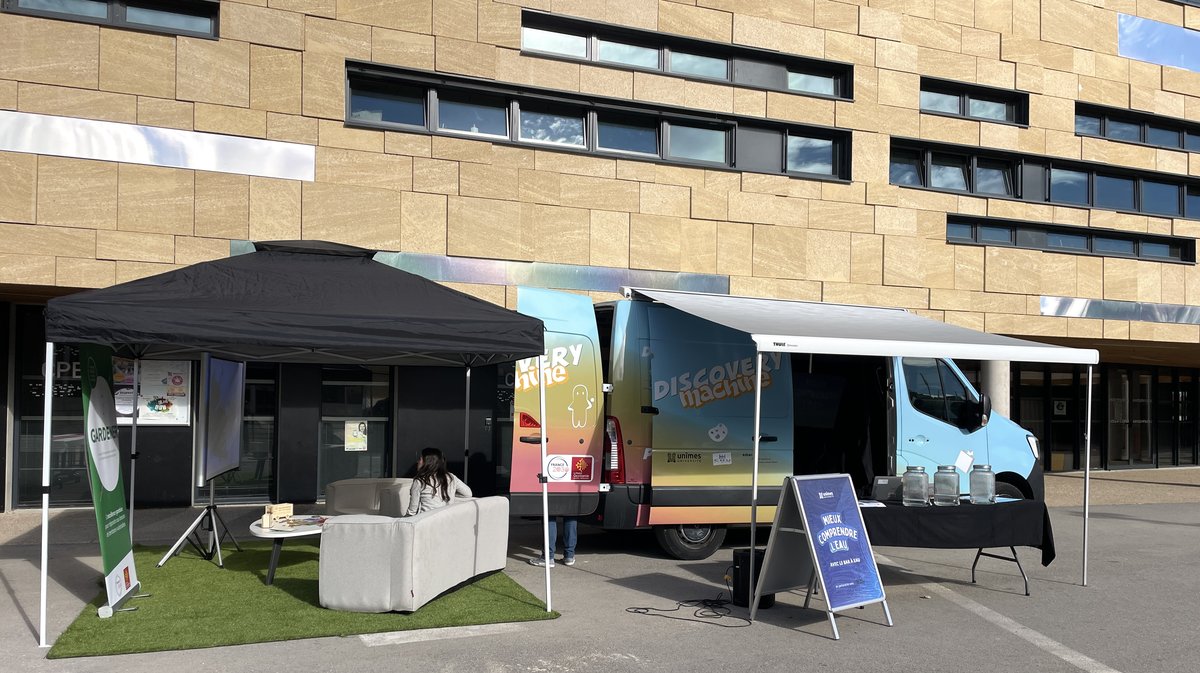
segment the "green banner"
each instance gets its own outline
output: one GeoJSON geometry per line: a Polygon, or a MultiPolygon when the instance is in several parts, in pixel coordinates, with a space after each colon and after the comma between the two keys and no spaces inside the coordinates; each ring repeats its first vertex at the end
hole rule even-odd
{"type": "Polygon", "coordinates": [[[116,608],[139,585],[133,560],[132,547],[121,467],[115,401],[113,395],[112,349],[103,346],[83,345],[80,349],[81,373],[90,486],[96,515],[103,568],[109,606],[116,608]]]}

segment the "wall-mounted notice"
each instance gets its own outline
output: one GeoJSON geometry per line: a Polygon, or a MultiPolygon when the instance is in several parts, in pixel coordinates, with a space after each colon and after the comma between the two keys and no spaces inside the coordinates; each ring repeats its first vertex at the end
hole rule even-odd
{"type": "Polygon", "coordinates": [[[348,452],[364,452],[368,450],[368,422],[364,420],[346,420],[344,428],[344,450],[348,452]]]}
{"type": "MultiPolygon", "coordinates": [[[[186,426],[190,424],[191,408],[191,361],[180,361],[141,360],[138,367],[142,382],[140,388],[138,424],[142,426],[186,426]]],[[[131,425],[135,393],[134,361],[130,359],[113,357],[114,392],[119,425],[131,425]]]]}

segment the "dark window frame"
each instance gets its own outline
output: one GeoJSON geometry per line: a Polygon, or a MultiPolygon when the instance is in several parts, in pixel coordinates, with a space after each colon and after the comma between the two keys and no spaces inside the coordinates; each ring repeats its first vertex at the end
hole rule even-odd
{"type": "Polygon", "coordinates": [[[849,63],[805,57],[752,47],[722,43],[552,14],[526,8],[522,10],[521,28],[531,28],[584,37],[587,41],[586,57],[580,57],[525,47],[522,39],[521,54],[636,72],[646,72],[696,81],[787,93],[830,100],[853,100],[853,64],[849,63]],[[659,50],[658,67],[654,68],[599,60],[598,40],[621,42],[659,50]],[[724,59],[727,65],[725,77],[714,77],[671,70],[670,56],[675,52],[724,59]],[[787,74],[792,72],[833,78],[835,91],[832,95],[787,87],[787,74]],[[739,75],[738,63],[761,64],[781,68],[781,83],[772,87],[739,75]]]}
{"type": "Polygon", "coordinates": [[[1012,125],[1024,128],[1028,128],[1029,94],[1021,91],[997,88],[929,77],[921,77],[919,91],[958,97],[958,113],[953,113],[919,107],[920,113],[982,122],[1012,125]],[[998,119],[970,114],[970,103],[972,99],[991,102],[1000,102],[1006,105],[1006,119],[998,119]]]}
{"type": "Polygon", "coordinates": [[[346,67],[345,123],[347,127],[386,130],[473,139],[497,144],[618,159],[634,160],[709,169],[780,175],[805,179],[845,183],[850,181],[852,135],[849,131],[828,127],[819,127],[670,107],[538,88],[502,84],[494,81],[348,61],[346,67]],[[438,115],[440,95],[504,100],[507,107],[508,131],[506,136],[440,129],[438,115]],[[386,97],[389,87],[425,91],[425,126],[363,119],[353,117],[356,90],[386,97]],[[580,112],[584,118],[584,144],[578,146],[520,138],[520,112],[523,106],[545,109],[561,109],[580,112]],[[726,158],[724,163],[670,157],[670,125],[720,129],[726,133],[726,158]],[[830,140],[833,144],[833,174],[807,173],[787,170],[786,141],[789,136],[830,140]],[[599,121],[657,128],[657,152],[652,154],[599,147],[599,121]],[[776,170],[738,166],[737,139],[740,130],[750,133],[778,134],[783,145],[776,170]]]}
{"type": "Polygon", "coordinates": [[[1058,158],[903,138],[892,138],[888,167],[899,152],[908,155],[916,152],[919,162],[918,173],[922,180],[920,186],[889,182],[898,186],[982,198],[1004,199],[1069,207],[1097,209],[1160,218],[1200,220],[1200,199],[1189,199],[1189,194],[1200,194],[1200,180],[1193,177],[1076,160],[1063,160],[1058,158]],[[931,157],[935,154],[968,156],[971,168],[967,190],[934,187],[930,181],[931,157]],[[1095,190],[1095,177],[1097,173],[1136,180],[1135,210],[1127,210],[1096,205],[1095,190]],[[980,160],[1006,162],[1012,167],[1013,195],[1003,195],[976,191],[975,168],[980,160]],[[1086,203],[1054,200],[1051,191],[1051,176],[1054,169],[1086,173],[1088,182],[1086,203]],[[1178,188],[1177,215],[1149,209],[1144,203],[1144,182],[1169,184],[1178,188]]]}
{"type": "Polygon", "coordinates": [[[178,36],[184,36],[215,40],[220,37],[220,0],[100,0],[108,5],[109,10],[106,18],[91,17],[65,12],[25,8],[18,5],[19,0],[0,0],[0,12],[50,19],[105,26],[142,32],[178,36]],[[128,5],[189,16],[205,16],[212,20],[212,33],[169,28],[127,21],[125,17],[128,5]]]}
{"type": "Polygon", "coordinates": [[[1007,247],[1055,253],[1100,257],[1110,257],[1169,263],[1194,265],[1196,261],[1196,240],[1184,237],[1134,233],[1124,231],[1086,227],[1077,227],[952,213],[947,216],[947,244],[970,245],[986,247],[1007,247]],[[1133,254],[1097,251],[1096,239],[1103,239],[1132,243],[1133,254]],[[1054,246],[1048,242],[1051,234],[1086,238],[1086,249],[1054,246]],[[1007,228],[1011,231],[1010,242],[984,241],[980,233],[983,227],[1007,228]],[[1167,245],[1169,251],[1178,253],[1166,257],[1143,251],[1143,244],[1167,245]],[[968,237],[951,234],[952,227],[970,227],[972,234],[968,237]]]}
{"type": "Polygon", "coordinates": [[[1079,131],[1076,123],[1075,136],[1085,137],[1155,148],[1162,148],[1191,153],[1200,153],[1200,143],[1189,149],[1188,135],[1200,138],[1200,124],[1188,120],[1154,114],[1140,111],[1102,106],[1088,103],[1076,102],[1075,119],[1082,117],[1099,118],[1098,133],[1087,133],[1079,131]],[[1139,126],[1139,140],[1134,140],[1115,138],[1108,136],[1108,128],[1111,122],[1121,122],[1139,126]],[[1178,133],[1178,142],[1174,144],[1162,144],[1149,141],[1150,126],[1178,133]]]}

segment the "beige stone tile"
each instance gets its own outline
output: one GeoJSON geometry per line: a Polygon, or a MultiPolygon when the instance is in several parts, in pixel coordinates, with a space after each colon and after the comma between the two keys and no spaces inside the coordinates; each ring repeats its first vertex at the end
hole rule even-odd
{"type": "Polygon", "coordinates": [[[497,49],[495,55],[495,78],[502,81],[567,91],[577,91],[580,87],[580,65],[576,63],[524,56],[514,49],[497,49]]]}
{"type": "MultiPolygon", "coordinates": [[[[99,58],[99,27],[4,13],[0,15],[0,35],[6,36],[0,42],[0,79],[6,79],[85,88],[96,88],[98,84],[99,58]]],[[[50,274],[52,278],[53,271],[51,262],[50,274]]]]}
{"type": "Polygon", "coordinates": [[[380,153],[384,152],[384,131],[349,128],[342,121],[319,120],[318,131],[318,138],[320,145],[330,147],[380,153]]]}
{"type": "Polygon", "coordinates": [[[60,287],[83,288],[98,288],[107,287],[115,283],[115,263],[111,261],[64,257],[60,257],[56,259],[55,278],[55,284],[60,287]]]}
{"type": "Polygon", "coordinates": [[[716,273],[718,253],[718,235],[717,230],[718,222],[682,219],[680,223],[680,267],[682,272],[701,273],[716,273]]]}
{"type": "Polygon", "coordinates": [[[413,190],[420,192],[438,193],[457,196],[459,188],[459,162],[431,159],[413,158],[413,190]]]}
{"type": "Polygon", "coordinates": [[[201,237],[217,237],[227,239],[245,239],[249,237],[249,225],[250,180],[248,176],[197,171],[195,175],[195,234],[201,237]]]}
{"type": "Polygon", "coordinates": [[[689,0],[680,0],[685,4],[695,4],[699,6],[747,15],[804,25],[813,25],[814,19],[814,3],[810,0],[796,0],[792,2],[782,3],[775,0],[698,0],[694,3],[689,0]]]}
{"type": "MultiPolygon", "coordinates": [[[[656,30],[658,26],[658,0],[605,0],[605,22],[614,23],[652,30],[656,30]]],[[[521,3],[526,0],[517,0],[521,3]]],[[[688,2],[687,4],[700,4],[688,2]]]]}
{"type": "Polygon", "coordinates": [[[319,120],[297,115],[289,115],[267,112],[267,138],[269,139],[313,145],[317,145],[319,138],[319,120]]]}
{"type": "Polygon", "coordinates": [[[401,209],[401,250],[408,252],[415,252],[431,254],[447,254],[447,197],[439,194],[428,194],[417,192],[407,192],[402,194],[401,209]]]}
{"type": "Polygon", "coordinates": [[[892,236],[915,236],[919,234],[918,211],[911,209],[886,206],[874,206],[875,213],[874,222],[874,233],[892,236]]]}
{"type": "Polygon", "coordinates": [[[729,220],[765,224],[774,224],[790,227],[808,227],[808,200],[745,192],[729,192],[729,220]]]}
{"type": "Polygon", "coordinates": [[[339,21],[359,23],[419,33],[430,33],[432,29],[432,3],[428,0],[337,0],[337,17],[339,21]]]}
{"type": "Polygon", "coordinates": [[[531,261],[532,254],[527,237],[523,235],[521,204],[516,202],[460,197],[448,197],[447,255],[531,261]]]}
{"type": "Polygon", "coordinates": [[[115,269],[115,283],[123,283],[175,270],[182,267],[175,264],[166,264],[128,261],[118,261],[114,263],[115,269]]]}
{"type": "Polygon", "coordinates": [[[640,203],[640,189],[637,183],[612,179],[565,175],[561,185],[562,203],[565,205],[603,210],[614,210],[634,213],[639,211],[640,203]]]}
{"type": "Polygon", "coordinates": [[[212,260],[223,259],[230,256],[230,245],[227,239],[178,236],[175,240],[175,264],[189,265],[212,260]]]}
{"type": "Polygon", "coordinates": [[[1200,326],[1194,325],[1134,322],[1130,322],[1129,338],[1133,340],[1167,342],[1194,344],[1200,336],[1200,326]]]}
{"type": "Polygon", "coordinates": [[[851,160],[852,176],[855,181],[866,181],[869,186],[878,185],[887,185],[889,178],[890,137],[878,133],[857,131],[852,134],[852,144],[853,150],[851,160]]]}
{"type": "Polygon", "coordinates": [[[1068,131],[1046,131],[1045,138],[1046,153],[1052,156],[1079,159],[1082,153],[1082,139],[1068,131]]]}
{"type": "Polygon", "coordinates": [[[963,52],[962,29],[960,25],[956,25],[938,20],[937,21],[909,15],[902,18],[902,41],[907,43],[942,51],[957,52],[963,52]]]}
{"type": "Polygon", "coordinates": [[[1078,76],[1079,83],[1077,94],[1078,100],[1110,106],[1128,107],[1130,99],[1130,84],[1101,79],[1093,77],[1078,76]]]}
{"type": "Polygon", "coordinates": [[[1003,34],[1001,38],[1001,58],[1004,60],[1033,65],[1068,72],[1072,71],[1074,64],[1074,51],[1068,46],[1044,42],[1037,39],[1013,35],[1003,34]]]}
{"type": "Polygon", "coordinates": [[[1043,253],[1039,262],[1040,282],[1039,293],[1048,295],[1072,297],[1077,296],[1077,256],[1061,254],[1043,253]]]}
{"type": "Polygon", "coordinates": [[[755,225],[753,233],[753,275],[779,278],[808,279],[807,263],[808,259],[807,246],[809,231],[801,228],[773,226],[769,225],[755,225]]]}
{"type": "Polygon", "coordinates": [[[614,98],[629,99],[633,97],[633,91],[634,73],[615,69],[584,65],[580,66],[579,89],[580,93],[587,93],[614,98]]]}
{"type": "Polygon", "coordinates": [[[268,0],[269,7],[330,18],[336,17],[337,9],[337,0],[268,0]]]}
{"type": "Polygon", "coordinates": [[[50,255],[64,257],[95,257],[96,249],[96,234],[95,230],[18,224],[0,223],[0,253],[31,255],[50,255]]]}
{"type": "Polygon", "coordinates": [[[55,257],[20,254],[0,254],[0,283],[5,283],[19,285],[40,285],[53,286],[55,282],[55,257]]]}
{"type": "Polygon", "coordinates": [[[738,275],[730,277],[730,294],[740,296],[765,297],[804,301],[821,301],[822,291],[822,283],[815,281],[810,281],[738,275]]]}
{"type": "Polygon", "coordinates": [[[496,47],[487,44],[465,41],[447,37],[436,37],[435,42],[435,64],[438,71],[493,79],[496,75],[496,47]]]}
{"type": "MultiPolygon", "coordinates": [[[[495,2],[480,2],[478,9],[478,41],[519,50],[521,42],[521,8],[517,6],[495,2]]],[[[656,20],[657,7],[656,3],[653,7],[656,20]]],[[[653,29],[654,25],[648,26],[653,29]]]]}
{"type": "Polygon", "coordinates": [[[378,63],[428,70],[434,69],[435,58],[434,39],[432,35],[424,35],[376,27],[371,30],[371,60],[378,63]]]}
{"type": "Polygon", "coordinates": [[[683,217],[688,217],[690,213],[691,190],[686,187],[662,184],[642,183],[640,187],[640,212],[645,214],[664,215],[683,217]]]}
{"type": "Polygon", "coordinates": [[[80,227],[95,229],[113,229],[117,228],[118,165],[114,163],[42,156],[38,158],[37,203],[37,220],[39,224],[80,227]]]}
{"type": "Polygon", "coordinates": [[[137,102],[137,123],[143,125],[190,130],[194,130],[193,113],[194,106],[192,103],[154,98],[138,97],[137,102]]]}
{"type": "Polygon", "coordinates": [[[597,266],[604,266],[624,268],[628,267],[630,262],[630,215],[626,213],[594,210],[590,212],[590,264],[597,266]]]}
{"type": "Polygon", "coordinates": [[[729,191],[724,189],[712,189],[705,187],[691,189],[690,217],[699,219],[722,220],[728,219],[728,197],[729,191]]]}
{"type": "Polygon", "coordinates": [[[463,162],[459,164],[459,193],[463,196],[510,200],[519,200],[518,169],[513,168],[463,162]]]}
{"type": "Polygon", "coordinates": [[[412,190],[412,159],[408,157],[318,146],[316,156],[316,181],[323,182],[395,190],[412,190]]]}
{"type": "Polygon", "coordinates": [[[825,31],[814,28],[738,13],[733,17],[733,43],[772,50],[788,52],[810,57],[825,58],[825,31]]]}
{"type": "Polygon", "coordinates": [[[423,134],[390,132],[385,132],[385,151],[390,154],[398,154],[416,157],[432,157],[431,142],[431,137],[423,134]]]}
{"type": "Polygon", "coordinates": [[[697,108],[722,112],[733,112],[733,90],[730,86],[703,83],[676,77],[663,76],[650,73],[638,72],[634,74],[634,96],[636,100],[690,108],[697,108]]]}
{"type": "Polygon", "coordinates": [[[874,219],[875,207],[854,203],[832,201],[814,200],[809,203],[809,228],[864,233],[870,233],[874,231],[875,224],[874,219]]]}
{"type": "Polygon", "coordinates": [[[230,135],[264,138],[267,130],[266,111],[201,103],[195,103],[194,120],[195,130],[230,135]]]}
{"type": "MultiPolygon", "coordinates": [[[[1192,96],[1200,96],[1200,73],[1174,68],[1162,68],[1162,89],[1192,96]]],[[[1131,63],[1131,80],[1133,66],[1131,63]]]]}
{"type": "Polygon", "coordinates": [[[883,257],[884,237],[871,234],[853,233],[851,238],[850,259],[850,281],[854,283],[883,284],[883,257]]]}
{"type": "Polygon", "coordinates": [[[1079,297],[1088,298],[1103,298],[1104,290],[1104,274],[1103,270],[1104,260],[1098,257],[1080,257],[1077,261],[1077,293],[1079,297]]]}
{"type": "Polygon", "coordinates": [[[176,95],[178,99],[242,107],[249,106],[249,86],[250,74],[249,47],[247,43],[222,39],[218,41],[194,38],[179,37],[177,44],[177,76],[176,95]]]}
{"type": "Polygon", "coordinates": [[[493,155],[493,147],[492,143],[480,140],[442,136],[432,136],[432,154],[433,158],[467,162],[482,163],[492,163],[493,155]]]}
{"type": "Polygon", "coordinates": [[[175,95],[176,79],[176,38],[115,29],[101,28],[99,34],[99,86],[102,90],[174,99],[175,95]]]}
{"type": "Polygon", "coordinates": [[[0,152],[0,198],[0,222],[33,223],[37,221],[36,214],[38,183],[38,155],[0,152]]]}
{"type": "Polygon", "coordinates": [[[517,184],[519,195],[519,200],[523,202],[553,205],[561,205],[562,201],[561,184],[563,175],[556,173],[524,169],[518,169],[517,184]]]}
{"type": "MultiPolygon", "coordinates": [[[[440,284],[476,298],[501,306],[506,306],[508,286],[499,285],[459,283],[441,281],[440,284]]],[[[513,307],[515,310],[515,302],[513,307]]]]}
{"type": "Polygon", "coordinates": [[[1148,221],[1147,216],[1099,209],[1092,209],[1089,216],[1089,223],[1090,227],[1144,233],[1148,230],[1148,221]]]}
{"type": "Polygon", "coordinates": [[[304,26],[303,15],[297,13],[233,2],[225,4],[220,11],[220,36],[222,40],[235,40],[288,49],[299,50],[304,48],[304,26]]]}
{"type": "MultiPolygon", "coordinates": [[[[708,176],[713,172],[696,168],[663,164],[651,164],[654,169],[654,181],[661,184],[667,184],[697,188],[704,186],[708,180],[708,176]]],[[[780,176],[766,176],[770,177],[782,177],[780,176]]]]}
{"type": "Polygon", "coordinates": [[[872,6],[862,6],[859,10],[859,33],[865,36],[898,42],[904,41],[904,16],[899,12],[872,6]]]}
{"type": "Polygon", "coordinates": [[[925,288],[905,287],[895,287],[863,284],[827,282],[823,284],[822,301],[834,303],[843,303],[887,307],[895,307],[915,309],[928,309],[929,290],[925,288]]]}
{"type": "Polygon", "coordinates": [[[630,237],[629,252],[631,268],[670,271],[681,271],[681,218],[653,215],[631,214],[630,219],[630,237]]]}
{"type": "Polygon", "coordinates": [[[154,234],[142,232],[134,232],[101,230],[96,232],[95,255],[97,259],[167,263],[175,263],[175,237],[168,234],[154,234]]]}
{"type": "Polygon", "coordinates": [[[522,234],[534,260],[551,263],[587,265],[590,259],[591,224],[590,211],[584,209],[535,204],[521,204],[522,234]]]}
{"type": "Polygon", "coordinates": [[[829,126],[834,125],[835,101],[778,92],[766,92],[766,117],[810,124],[829,126]]]}
{"type": "Polygon", "coordinates": [[[302,109],[302,53],[254,45],[250,48],[250,106],[255,109],[290,114],[299,114],[302,109]]]}
{"type": "Polygon", "coordinates": [[[971,120],[951,118],[938,115],[920,115],[920,135],[922,139],[966,145],[980,145],[980,122],[971,120]]]}
{"type": "Polygon", "coordinates": [[[137,116],[137,101],[135,96],[131,95],[28,83],[20,83],[18,91],[18,109],[24,112],[128,123],[135,123],[137,116]]]}
{"type": "Polygon", "coordinates": [[[954,260],[954,281],[953,285],[956,290],[963,290],[982,291],[984,287],[984,276],[985,250],[979,247],[969,246],[955,246],[953,250],[954,260]]]}
{"type": "Polygon", "coordinates": [[[657,177],[656,164],[649,161],[616,160],[616,178],[624,180],[631,180],[641,182],[655,182],[657,177]]]}
{"type": "Polygon", "coordinates": [[[852,255],[851,250],[852,234],[848,231],[833,231],[817,229],[810,229],[807,234],[805,249],[806,258],[805,263],[806,278],[814,280],[845,282],[851,282],[852,255]]]}
{"type": "Polygon", "coordinates": [[[716,272],[722,274],[748,276],[753,275],[753,237],[754,225],[746,223],[716,222],[717,248],[716,272]]]}
{"type": "Polygon", "coordinates": [[[1067,335],[1071,338],[1079,338],[1098,339],[1103,338],[1103,321],[1094,319],[1067,318],[1067,335]]]}
{"type": "Polygon", "coordinates": [[[837,61],[848,62],[867,67],[873,67],[876,58],[874,38],[835,32],[827,32],[825,36],[825,58],[837,61]]]}
{"type": "Polygon", "coordinates": [[[301,223],[302,191],[301,182],[251,176],[249,180],[249,239],[254,240],[297,240],[301,238],[301,223]]]}
{"type": "Polygon", "coordinates": [[[767,116],[767,104],[768,92],[743,89],[734,89],[733,94],[733,110],[734,114],[745,116],[760,117],[767,116]]]}
{"type": "Polygon", "coordinates": [[[822,184],[820,198],[825,201],[834,201],[843,203],[864,204],[866,200],[866,184],[861,182],[847,183],[836,183],[830,182],[822,184]]]}
{"type": "Polygon", "coordinates": [[[1035,251],[987,247],[985,254],[985,291],[992,292],[1034,294],[1038,292],[1039,279],[1037,275],[1029,273],[1029,269],[1037,269],[1042,253],[1035,251]]]}
{"type": "Polygon", "coordinates": [[[398,250],[401,246],[401,194],[393,190],[320,183],[303,183],[302,188],[302,237],[307,240],[312,239],[334,241],[371,249],[398,250]]]}
{"type": "Polygon", "coordinates": [[[1186,304],[1186,267],[1174,264],[1163,264],[1160,269],[1161,273],[1161,302],[1171,304],[1186,304]]]}
{"type": "Polygon", "coordinates": [[[732,38],[732,27],[733,13],[701,8],[670,2],[660,2],[658,14],[658,31],[682,35],[720,42],[729,42],[732,38]]]}
{"type": "Polygon", "coordinates": [[[17,107],[17,98],[18,83],[14,81],[0,80],[0,109],[7,110],[15,110],[17,107]]]}
{"type": "Polygon", "coordinates": [[[1104,299],[1139,301],[1138,261],[1113,258],[1104,258],[1103,265],[1104,299]]]}
{"type": "Polygon", "coordinates": [[[119,166],[117,228],[123,231],[190,235],[194,234],[195,181],[193,171],[158,167],[123,164],[119,166]]]}
{"type": "Polygon", "coordinates": [[[312,52],[305,52],[302,58],[302,105],[303,113],[308,116],[339,120],[344,120],[346,112],[345,107],[345,61],[343,57],[324,53],[312,52]]]}
{"type": "Polygon", "coordinates": [[[1054,206],[1053,211],[1052,222],[1059,224],[1066,224],[1078,226],[1088,226],[1089,210],[1084,208],[1074,208],[1062,206],[1054,206]]]}
{"type": "Polygon", "coordinates": [[[475,0],[441,0],[433,3],[432,14],[432,31],[434,35],[449,37],[462,40],[475,41],[479,40],[479,2],[475,0]]]}
{"type": "MultiPolygon", "coordinates": [[[[371,54],[372,27],[345,20],[333,21],[308,15],[305,19],[305,53],[359,59],[369,59],[371,54]]],[[[429,33],[427,29],[419,32],[429,33]]]]}
{"type": "Polygon", "coordinates": [[[858,32],[858,17],[859,9],[858,5],[828,0],[816,0],[814,4],[814,23],[815,27],[853,34],[858,32]]]}
{"type": "Polygon", "coordinates": [[[1187,117],[1187,103],[1188,97],[1184,95],[1141,86],[1130,86],[1130,108],[1147,111],[1155,114],[1180,118],[1187,117]]]}

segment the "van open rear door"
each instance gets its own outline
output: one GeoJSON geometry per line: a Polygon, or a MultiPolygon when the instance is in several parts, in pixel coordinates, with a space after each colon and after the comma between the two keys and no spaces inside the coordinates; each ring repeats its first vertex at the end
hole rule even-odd
{"type": "Polygon", "coordinates": [[[510,488],[511,509],[515,515],[532,515],[541,513],[541,485],[537,475],[544,473],[548,478],[550,515],[588,515],[597,508],[601,466],[603,403],[601,361],[594,309],[590,297],[521,286],[518,290],[518,312],[543,320],[546,328],[545,340],[546,352],[544,367],[540,372],[537,357],[517,361],[514,373],[514,418],[510,488]],[[540,465],[539,427],[544,423],[547,442],[547,464],[540,465]],[[539,385],[546,385],[546,420],[539,414],[539,385]]]}

